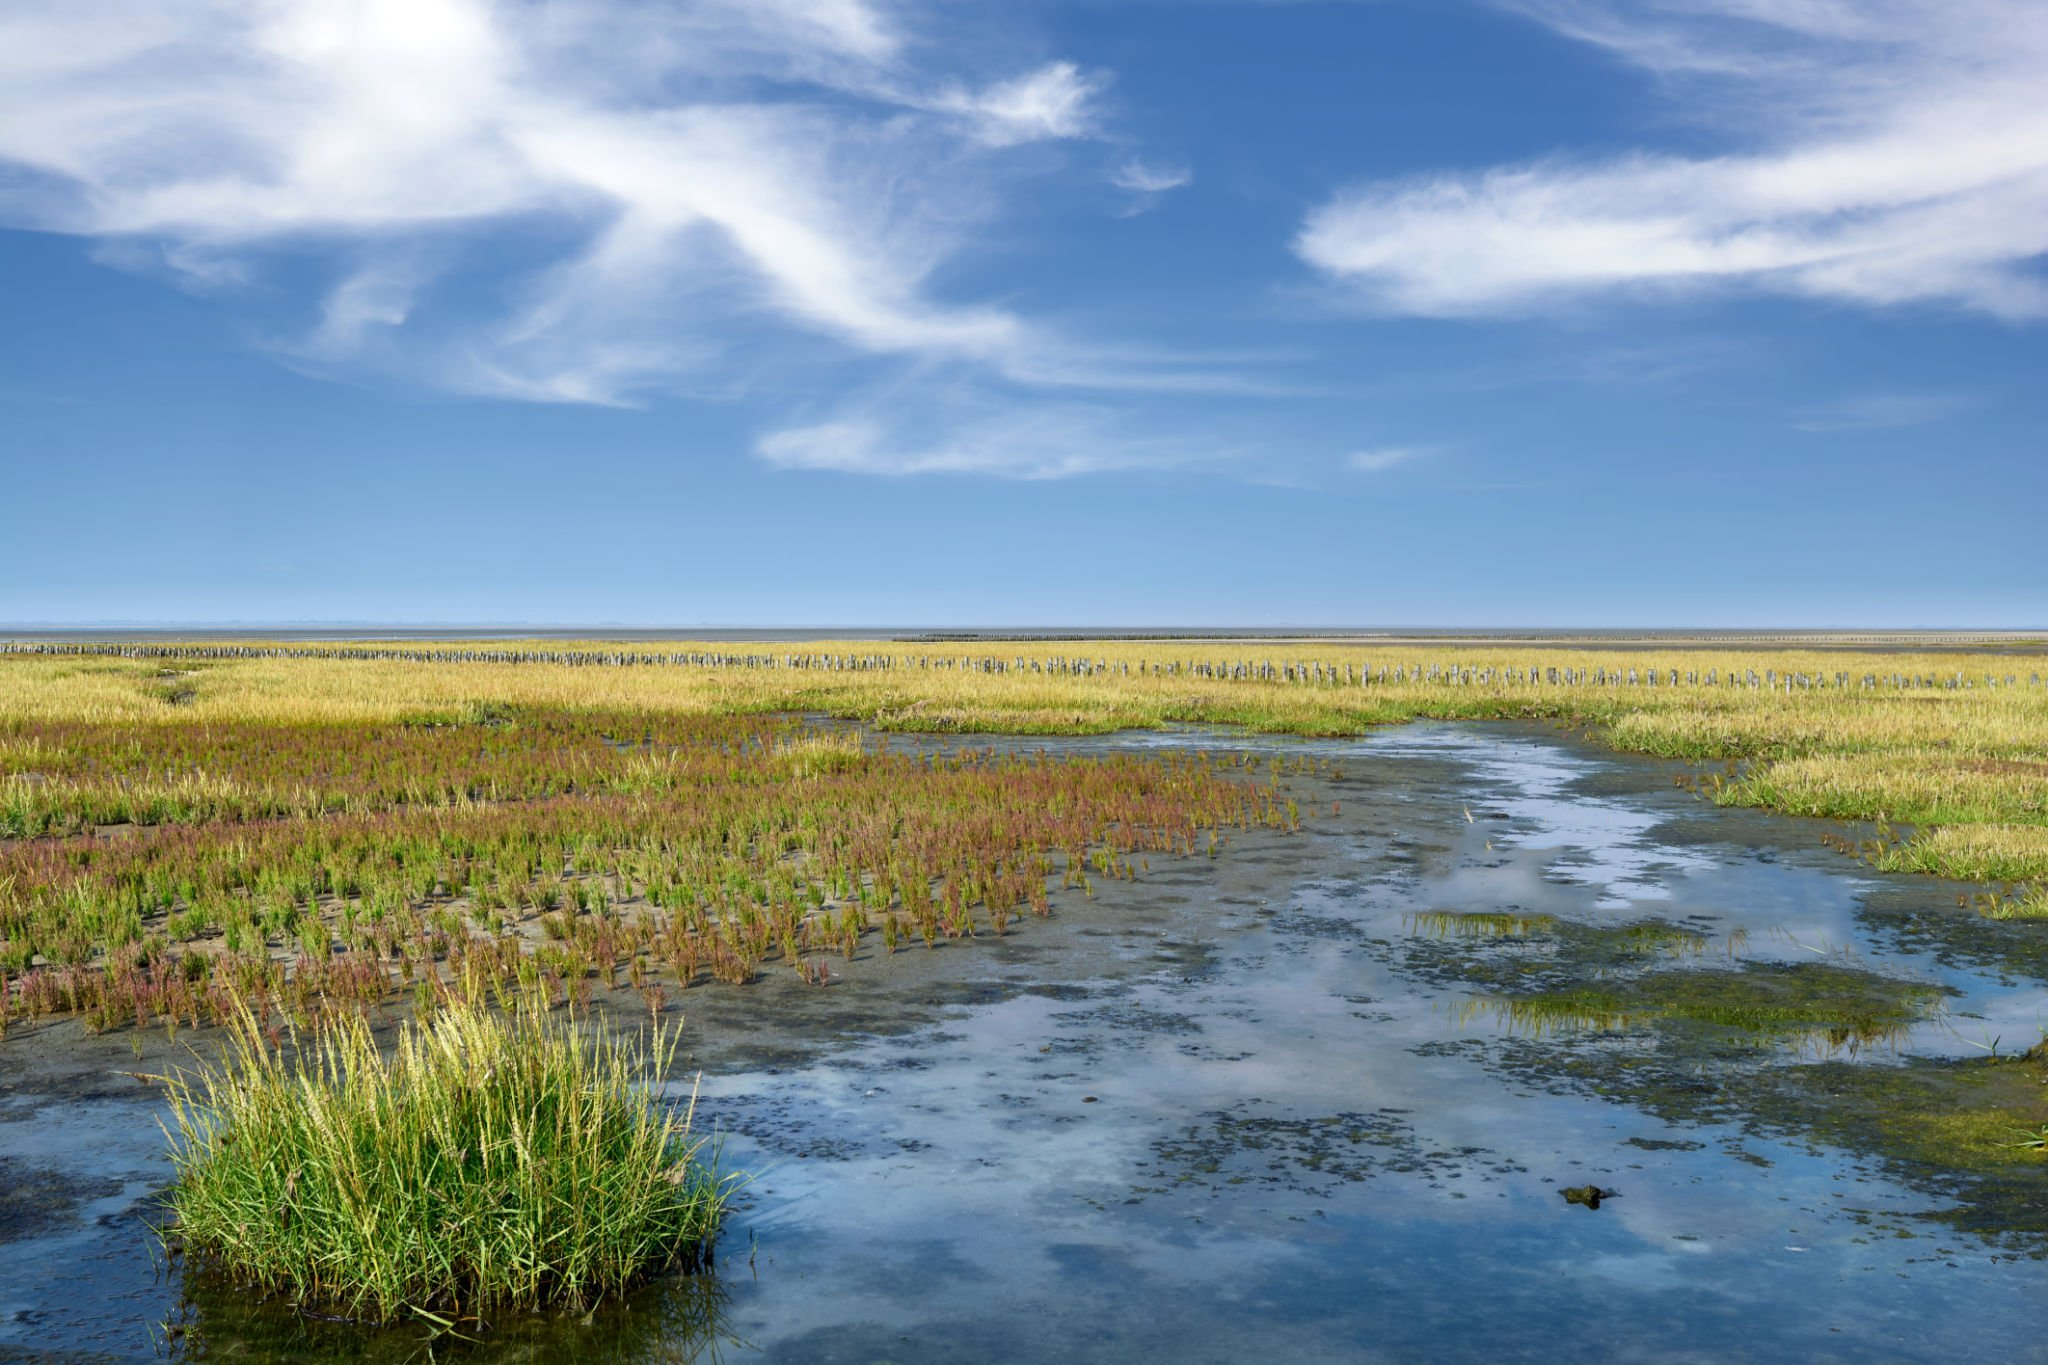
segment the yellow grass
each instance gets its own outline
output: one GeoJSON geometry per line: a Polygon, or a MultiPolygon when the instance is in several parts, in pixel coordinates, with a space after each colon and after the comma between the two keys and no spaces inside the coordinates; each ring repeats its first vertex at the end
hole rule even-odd
{"type": "MultiPolygon", "coordinates": [[[[1919,867],[1962,877],[1987,864],[1965,852],[1955,826],[2048,827],[2048,688],[2027,681],[2045,666],[2041,657],[1967,653],[1873,653],[1753,648],[1662,650],[1352,643],[1002,642],[947,644],[823,641],[798,645],[664,642],[646,652],[893,657],[900,666],[875,671],[683,666],[611,667],[381,660],[368,658],[136,661],[114,658],[0,657],[0,775],[35,773],[36,751],[7,737],[19,722],[75,720],[114,725],[199,725],[223,720],[297,722],[392,719],[489,703],[681,712],[815,711],[912,732],[1094,733],[1174,723],[1234,724],[1269,733],[1350,734],[1409,718],[1550,717],[1596,728],[1617,748],[1678,758],[1741,760],[1745,765],[1717,799],[1797,813],[1942,827],[1917,833],[1919,867]],[[1550,669],[1718,673],[1722,685],[1600,686],[1498,681],[1275,682],[1143,673],[1152,666],[1245,662],[1408,668],[1432,665],[1544,675],[1550,669]],[[1086,659],[1104,666],[1095,675],[969,671],[964,661],[1086,659]],[[1829,679],[1827,688],[1763,691],[1724,683],[1750,670],[1829,679]],[[1970,688],[1861,689],[1864,675],[1970,680],[1970,688]],[[1846,691],[1831,685],[1839,673],[1854,680],[1846,691]],[[911,666],[914,660],[950,662],[952,667],[911,666]]],[[[2017,880],[2048,879],[2048,851],[2002,834],[1998,875],[2017,880]]],[[[46,779],[46,800],[65,800],[61,782],[46,779]]]]}

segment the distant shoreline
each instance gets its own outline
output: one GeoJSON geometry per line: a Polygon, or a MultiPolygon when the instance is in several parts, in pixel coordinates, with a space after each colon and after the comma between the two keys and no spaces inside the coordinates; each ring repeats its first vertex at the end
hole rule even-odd
{"type": "Polygon", "coordinates": [[[1164,628],[966,627],[659,627],[491,625],[393,626],[348,623],[293,625],[89,626],[0,626],[0,641],[38,642],[299,641],[315,643],[538,640],[608,642],[718,641],[788,644],[826,640],[861,640],[907,644],[1015,644],[1067,642],[1197,644],[1253,641],[1272,644],[1348,644],[1574,648],[1716,648],[1764,646],[1875,651],[1982,649],[2048,653],[2048,629],[1809,629],[1313,627],[1267,628],[1215,627],[1164,628]]]}

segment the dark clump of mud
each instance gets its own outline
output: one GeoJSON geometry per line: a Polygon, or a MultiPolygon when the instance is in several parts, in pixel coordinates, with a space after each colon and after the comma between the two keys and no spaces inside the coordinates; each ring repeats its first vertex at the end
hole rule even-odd
{"type": "MultiPolygon", "coordinates": [[[[1481,1177],[1526,1173],[1526,1168],[1483,1147],[1434,1148],[1418,1135],[1406,1111],[1388,1108],[1365,1112],[1307,1115],[1262,1112],[1266,1107],[1251,1101],[1206,1115],[1176,1134],[1159,1139],[1153,1146],[1156,1162],[1140,1164],[1141,1173],[1180,1186],[1217,1188],[1258,1183],[1283,1186],[1324,1199],[1333,1198],[1338,1182],[1359,1183],[1382,1174],[1417,1176],[1436,1189],[1472,1173],[1481,1177]]],[[[1166,1193],[1163,1185],[1139,1193],[1166,1193]]]]}

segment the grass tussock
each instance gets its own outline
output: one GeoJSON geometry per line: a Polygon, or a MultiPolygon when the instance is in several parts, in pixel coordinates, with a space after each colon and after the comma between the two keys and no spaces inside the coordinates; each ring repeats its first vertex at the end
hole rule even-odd
{"type": "Polygon", "coordinates": [[[674,1036],[657,1031],[651,1043],[590,1035],[531,1001],[504,1015],[460,1005],[405,1027],[387,1056],[360,1015],[324,1025],[292,1061],[245,1015],[223,1060],[167,1078],[177,1183],[170,1198],[187,1252],[243,1283],[353,1318],[383,1321],[419,1316],[447,1326],[488,1311],[589,1304],[669,1267],[706,1258],[730,1189],[680,1118],[649,1097],[645,1085],[668,1067],[674,1036]]]}

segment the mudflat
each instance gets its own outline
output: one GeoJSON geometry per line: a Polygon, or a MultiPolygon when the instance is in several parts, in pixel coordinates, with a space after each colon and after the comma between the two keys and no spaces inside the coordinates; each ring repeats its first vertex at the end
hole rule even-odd
{"type": "MultiPolygon", "coordinates": [[[[751,1176],[711,1274],[665,1280],[583,1319],[499,1321],[474,1351],[490,1358],[865,1359],[1241,1357],[1257,1349],[1304,1360],[1427,1356],[1920,1359],[2029,1351],[2048,1238],[2042,1163],[2013,1134],[2041,1121],[2042,1068],[2030,1058],[2048,978],[2025,924],[1987,920],[1958,905],[1952,883],[1871,875],[1820,842],[1853,829],[1714,805],[1673,784],[1683,765],[1617,755],[1544,726],[1417,724],[1354,740],[1299,741],[1178,732],[1050,742],[1076,754],[1196,746],[1300,760],[1285,780],[1301,828],[1236,831],[1213,856],[1156,857],[1134,878],[1055,892],[1050,916],[890,953],[870,937],[819,986],[782,969],[745,988],[709,982],[674,996],[686,1032],[670,1091],[698,1093],[698,1121],[722,1132],[721,1161],[751,1176]]],[[[199,1358],[400,1358],[419,1349],[421,1330],[326,1323],[165,1265],[146,1226],[165,1173],[147,1074],[211,1032],[85,1034],[59,1022],[8,1039],[0,1143],[14,1190],[0,1232],[0,1342],[24,1357],[140,1359],[166,1339],[199,1358]]],[[[646,1027],[640,995],[598,991],[589,1018],[610,1028],[646,1027]]]]}

